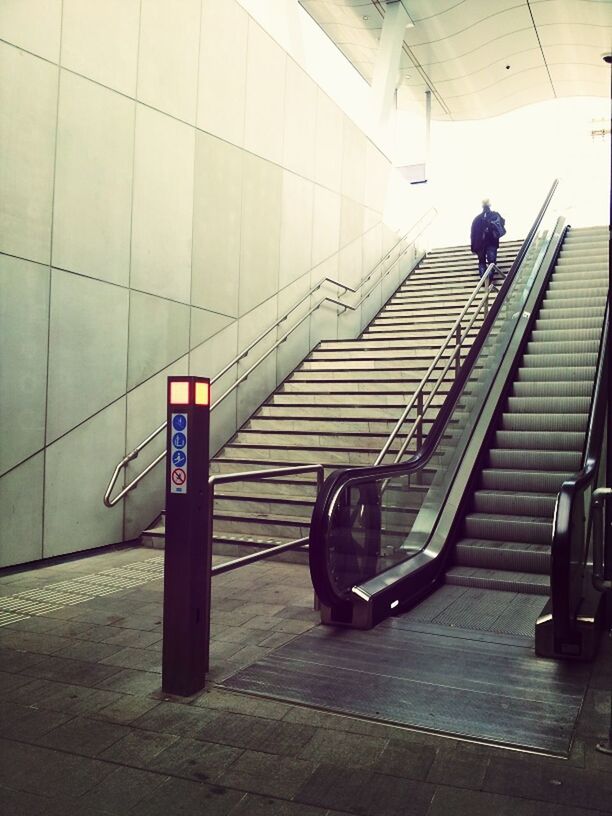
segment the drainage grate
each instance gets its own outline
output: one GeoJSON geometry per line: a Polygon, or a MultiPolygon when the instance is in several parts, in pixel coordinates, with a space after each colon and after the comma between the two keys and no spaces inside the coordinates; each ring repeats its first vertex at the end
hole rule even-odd
{"type": "Polygon", "coordinates": [[[55,611],[65,607],[81,603],[128,589],[163,578],[163,556],[156,556],[148,559],[103,571],[99,573],[61,581],[35,589],[31,589],[11,596],[0,597],[0,627],[31,617],[55,611]]]}

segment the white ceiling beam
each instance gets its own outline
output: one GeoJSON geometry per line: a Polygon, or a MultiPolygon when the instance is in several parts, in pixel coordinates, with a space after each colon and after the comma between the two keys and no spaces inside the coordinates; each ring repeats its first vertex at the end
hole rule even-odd
{"type": "Polygon", "coordinates": [[[371,88],[373,109],[374,114],[379,124],[384,125],[387,121],[392,109],[399,71],[403,43],[406,28],[414,25],[403,4],[402,0],[387,0],[384,19],[375,63],[371,88]]]}

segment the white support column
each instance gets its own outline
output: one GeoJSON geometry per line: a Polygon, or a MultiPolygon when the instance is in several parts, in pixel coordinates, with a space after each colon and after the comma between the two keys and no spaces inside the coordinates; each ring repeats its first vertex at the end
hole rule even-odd
{"type": "Polygon", "coordinates": [[[391,110],[396,88],[405,29],[413,24],[401,0],[387,0],[378,52],[371,85],[374,115],[381,126],[387,122],[391,110]]]}

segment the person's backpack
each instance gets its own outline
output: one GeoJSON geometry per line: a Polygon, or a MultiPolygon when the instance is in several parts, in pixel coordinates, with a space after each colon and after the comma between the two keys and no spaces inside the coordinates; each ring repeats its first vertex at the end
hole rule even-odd
{"type": "Polygon", "coordinates": [[[489,219],[488,226],[492,234],[499,239],[506,233],[505,226],[505,219],[498,213],[493,213],[491,218],[489,219]]]}

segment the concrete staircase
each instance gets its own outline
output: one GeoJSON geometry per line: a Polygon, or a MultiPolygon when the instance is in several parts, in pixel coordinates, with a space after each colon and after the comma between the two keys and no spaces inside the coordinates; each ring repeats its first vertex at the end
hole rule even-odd
{"type": "MultiPolygon", "coordinates": [[[[467,247],[450,247],[432,251],[411,274],[358,339],[322,341],[217,454],[211,462],[211,473],[228,473],[321,462],[327,474],[339,467],[372,464],[477,282],[477,260],[467,247]]],[[[315,475],[307,474],[256,482],[224,484],[216,490],[214,529],[215,552],[231,554],[283,543],[308,535],[316,488],[315,475]]],[[[509,270],[521,242],[504,242],[499,249],[498,264],[502,271],[509,270]]],[[[163,515],[156,526],[144,532],[141,540],[148,546],[163,546],[163,515]]],[[[450,386],[449,377],[423,427],[426,433],[450,386]]],[[[471,334],[475,335],[479,325],[477,321],[471,334]]],[[[415,439],[407,450],[415,450],[415,439]]],[[[396,448],[404,439],[399,436],[396,448]]]]}

